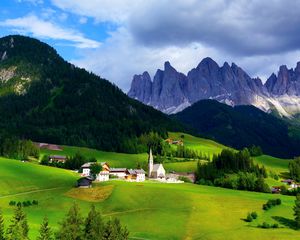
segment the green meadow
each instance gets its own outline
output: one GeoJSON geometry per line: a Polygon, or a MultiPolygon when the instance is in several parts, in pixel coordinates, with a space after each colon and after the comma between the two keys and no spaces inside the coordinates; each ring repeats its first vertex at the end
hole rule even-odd
{"type": "MultiPolygon", "coordinates": [[[[300,237],[300,232],[292,229],[286,224],[294,218],[292,208],[295,197],[240,191],[190,184],[164,184],[152,182],[132,183],[115,180],[97,185],[96,189],[110,185],[112,189],[111,195],[104,200],[94,203],[102,212],[105,219],[116,217],[120,218],[123,224],[127,226],[130,232],[130,238],[149,239],[241,239],[247,235],[247,239],[296,239],[300,237]],[[283,203],[266,212],[262,210],[262,204],[273,197],[280,197],[283,203]],[[262,229],[255,227],[264,221],[271,223],[279,223],[280,229],[262,229]],[[257,211],[258,219],[249,224],[243,220],[248,212],[257,211]]],[[[0,163],[1,186],[0,191],[0,205],[3,210],[7,227],[8,219],[12,216],[13,207],[9,206],[9,201],[39,200],[39,205],[24,208],[30,224],[30,239],[35,239],[42,218],[47,215],[55,231],[58,226],[57,224],[62,218],[73,202],[78,202],[84,218],[92,202],[81,200],[67,196],[79,175],[70,171],[7,159],[1,158],[0,163]]]]}

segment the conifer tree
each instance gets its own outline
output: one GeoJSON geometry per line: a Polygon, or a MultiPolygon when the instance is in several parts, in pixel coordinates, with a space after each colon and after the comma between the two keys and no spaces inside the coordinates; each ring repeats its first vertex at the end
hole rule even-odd
{"type": "Polygon", "coordinates": [[[75,202],[72,207],[70,209],[65,218],[60,224],[60,229],[57,233],[56,235],[56,239],[63,240],[81,240],[83,239],[83,235],[82,226],[83,222],[80,214],[80,210],[77,204],[75,202]]]}
{"type": "Polygon", "coordinates": [[[15,213],[12,220],[11,219],[11,223],[7,230],[6,239],[7,240],[17,240],[15,239],[22,240],[27,240],[28,238],[29,227],[27,221],[26,215],[23,211],[21,206],[20,205],[15,209],[15,213]]]}
{"type": "Polygon", "coordinates": [[[90,239],[97,240],[101,240],[102,238],[103,233],[104,229],[104,226],[100,212],[96,210],[94,205],[92,205],[87,217],[85,221],[84,228],[84,239],[88,240],[90,239]]]}
{"type": "Polygon", "coordinates": [[[50,226],[49,227],[49,222],[47,217],[44,217],[43,221],[40,228],[39,235],[37,238],[37,240],[53,240],[52,236],[52,232],[50,226]]]}
{"type": "Polygon", "coordinates": [[[106,224],[104,232],[103,237],[104,240],[116,240],[114,239],[123,240],[127,240],[128,238],[129,233],[126,227],[122,227],[120,222],[119,219],[115,219],[113,220],[109,220],[106,224]]]}
{"type": "Polygon", "coordinates": [[[0,240],[5,240],[4,235],[4,221],[2,213],[2,211],[0,208],[0,240]]]}
{"type": "Polygon", "coordinates": [[[300,229],[300,194],[297,194],[295,202],[294,211],[295,221],[297,229],[300,229]]]}

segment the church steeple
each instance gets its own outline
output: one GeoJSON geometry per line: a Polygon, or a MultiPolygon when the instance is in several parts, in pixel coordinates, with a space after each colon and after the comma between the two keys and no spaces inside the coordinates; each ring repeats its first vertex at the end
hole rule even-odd
{"type": "Polygon", "coordinates": [[[152,149],[150,148],[148,160],[148,166],[149,164],[148,171],[148,177],[151,177],[153,169],[153,160],[152,149]]]}

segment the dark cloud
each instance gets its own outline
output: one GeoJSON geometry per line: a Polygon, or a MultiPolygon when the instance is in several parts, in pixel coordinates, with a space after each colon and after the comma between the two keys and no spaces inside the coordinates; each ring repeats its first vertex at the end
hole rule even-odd
{"type": "Polygon", "coordinates": [[[154,4],[156,1],[150,1],[150,3],[131,16],[128,23],[129,28],[136,40],[143,45],[154,47],[171,46],[169,45],[182,46],[192,42],[198,42],[208,46],[224,50],[233,54],[243,56],[274,54],[300,49],[300,0],[288,0],[284,1],[274,0],[231,0],[218,0],[202,1],[188,0],[184,1],[176,0],[163,0],[158,4],[154,4]]]}

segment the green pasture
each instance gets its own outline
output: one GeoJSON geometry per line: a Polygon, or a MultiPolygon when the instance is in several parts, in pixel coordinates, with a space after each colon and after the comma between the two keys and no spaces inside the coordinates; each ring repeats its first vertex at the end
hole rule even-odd
{"type": "MultiPolygon", "coordinates": [[[[105,201],[95,203],[96,207],[101,210],[105,219],[116,217],[120,218],[123,224],[129,228],[131,239],[212,239],[216,240],[221,239],[267,239],[296,239],[300,238],[300,232],[290,228],[289,224],[293,218],[293,211],[294,197],[231,190],[213,187],[188,184],[164,184],[152,182],[132,183],[114,180],[106,183],[96,184],[99,186],[114,185],[112,193],[105,201]],[[271,198],[280,197],[283,205],[277,206],[266,212],[262,210],[262,204],[271,198]],[[262,229],[255,227],[264,221],[271,223],[279,223],[280,229],[262,229]],[[249,224],[243,220],[248,212],[257,211],[258,219],[249,224]]],[[[38,200],[40,205],[23,208],[28,216],[30,227],[30,239],[35,239],[42,218],[47,215],[55,231],[60,221],[73,202],[77,202],[82,210],[83,218],[86,214],[91,203],[69,197],[65,195],[73,186],[78,175],[70,171],[7,159],[0,158],[0,174],[1,178],[0,193],[0,205],[4,213],[6,227],[9,223],[9,219],[12,215],[14,209],[7,204],[12,200],[17,201],[38,200]]]]}

